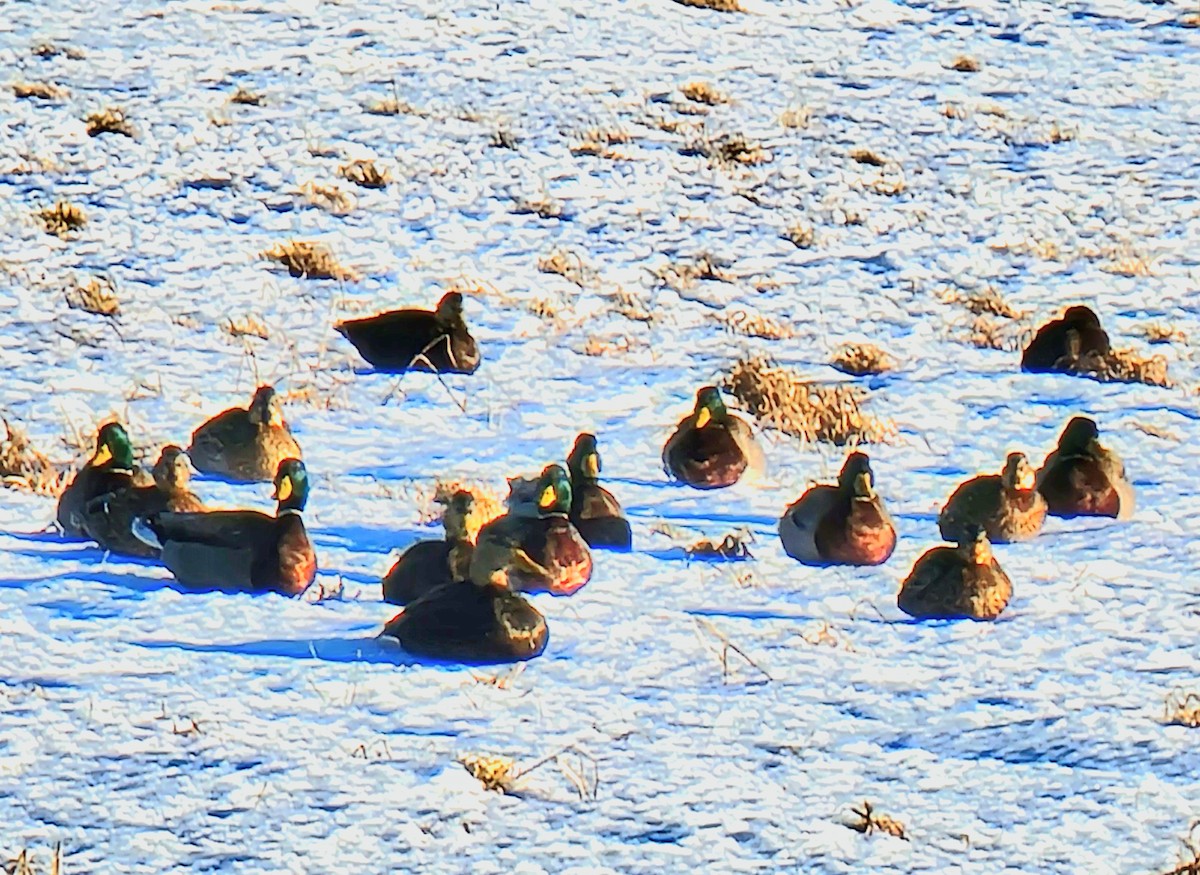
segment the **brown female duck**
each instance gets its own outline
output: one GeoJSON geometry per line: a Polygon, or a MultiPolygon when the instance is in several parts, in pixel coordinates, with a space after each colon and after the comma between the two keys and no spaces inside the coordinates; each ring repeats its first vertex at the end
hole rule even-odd
{"type": "Polygon", "coordinates": [[[467,580],[474,543],[468,528],[468,521],[474,501],[473,495],[460,489],[450,497],[443,518],[445,536],[443,540],[424,540],[411,545],[382,579],[383,600],[393,604],[406,605],[440,586],[457,581],[467,580]]]}
{"type": "Polygon", "coordinates": [[[722,488],[736,483],[748,468],[753,472],[762,472],[764,457],[746,421],[728,412],[717,388],[709,386],[698,390],[693,413],[683,419],[665,444],[662,458],[665,472],[672,477],[699,489],[722,488]]]}
{"type": "Polygon", "coordinates": [[[476,342],[469,332],[463,314],[463,298],[459,292],[449,292],[442,297],[435,310],[407,309],[384,312],[367,318],[340,322],[335,327],[373,367],[383,372],[400,373],[410,370],[444,373],[473,374],[480,363],[480,354],[476,342]]]}
{"type": "Polygon", "coordinates": [[[197,470],[242,482],[272,481],[283,459],[301,459],[301,450],[283,417],[281,404],[273,387],[263,385],[255,392],[248,409],[231,408],[213,417],[194,431],[188,453],[197,470]]]}
{"type": "Polygon", "coordinates": [[[277,510],[274,516],[251,510],[213,511],[205,513],[179,513],[163,512],[135,519],[132,528],[135,535],[160,552],[162,562],[183,586],[250,592],[274,591],[287,595],[301,594],[315,578],[316,558],[301,516],[308,496],[309,484],[304,464],[295,458],[281,461],[274,481],[277,510]]]}
{"type": "Polygon", "coordinates": [[[123,425],[113,422],[105,425],[99,430],[94,454],[59,496],[56,512],[57,524],[68,537],[90,537],[85,527],[86,508],[90,501],[98,497],[131,488],[136,485],[132,445],[123,425]]]}
{"type": "Polygon", "coordinates": [[[897,597],[899,609],[918,619],[949,619],[968,618],[978,620],[993,620],[1005,609],[1012,595],[1012,583],[996,561],[985,533],[979,528],[966,531],[956,547],[940,546],[929,550],[919,558],[903,582],[897,597]]]}
{"type": "Polygon", "coordinates": [[[1010,453],[1002,474],[978,476],[961,484],[949,498],[938,518],[939,531],[945,540],[957,542],[968,537],[967,532],[981,526],[992,543],[1006,543],[1031,539],[1040,532],[1047,512],[1046,502],[1036,487],[1035,473],[1022,453],[1010,453]]]}
{"type": "Polygon", "coordinates": [[[1124,466],[1117,454],[1101,445],[1098,439],[1098,428],[1094,420],[1082,416],[1071,419],[1060,436],[1057,448],[1048,455],[1036,476],[1037,488],[1045,499],[1051,515],[1066,518],[1081,516],[1100,516],[1127,519],[1133,515],[1135,503],[1133,486],[1125,479],[1124,466]]]}
{"type": "Polygon", "coordinates": [[[856,451],[848,457],[840,472],[837,485],[819,485],[811,487],[784,512],[779,524],[779,534],[786,554],[806,565],[847,565],[872,566],[882,564],[891,556],[896,544],[896,530],[880,496],[874,491],[873,476],[867,455],[856,451]]]}
{"type": "Polygon", "coordinates": [[[590,547],[604,547],[628,551],[632,545],[631,529],[616,498],[598,483],[601,463],[594,434],[584,433],[578,436],[567,460],[567,466],[570,473],[572,496],[569,519],[590,547]]]}
{"type": "Polygon", "coordinates": [[[1023,352],[1021,363],[1022,370],[1028,372],[1072,372],[1072,366],[1080,360],[1106,356],[1110,351],[1110,339],[1102,327],[1096,313],[1087,306],[1078,305],[1068,308],[1061,318],[1050,322],[1040,328],[1023,352]]]}

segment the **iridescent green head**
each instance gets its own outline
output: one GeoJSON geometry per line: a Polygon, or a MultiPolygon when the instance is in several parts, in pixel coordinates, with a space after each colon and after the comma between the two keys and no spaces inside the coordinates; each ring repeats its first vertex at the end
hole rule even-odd
{"type": "Polygon", "coordinates": [[[132,470],[134,463],[132,446],[128,434],[120,423],[112,422],[106,424],[99,430],[95,452],[90,462],[91,467],[118,470],[132,470]]]}
{"type": "Polygon", "coordinates": [[[696,419],[695,428],[703,428],[711,422],[719,423],[725,420],[727,411],[719,390],[717,387],[708,386],[700,389],[697,393],[694,412],[696,419]]]}
{"type": "Polygon", "coordinates": [[[280,462],[274,481],[275,491],[274,497],[278,500],[278,511],[291,510],[302,511],[306,505],[309,489],[309,483],[306,469],[303,462],[297,459],[286,459],[280,462]]]}
{"type": "Polygon", "coordinates": [[[565,515],[569,513],[572,500],[572,491],[569,476],[562,466],[554,464],[546,467],[539,478],[537,485],[538,506],[539,516],[565,515]]]}

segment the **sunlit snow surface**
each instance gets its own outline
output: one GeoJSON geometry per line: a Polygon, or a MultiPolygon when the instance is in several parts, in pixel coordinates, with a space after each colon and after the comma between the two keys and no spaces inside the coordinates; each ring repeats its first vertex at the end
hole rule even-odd
{"type": "MultiPolygon", "coordinates": [[[[345,585],[342,601],[179,593],[163,570],[43,534],[54,503],[9,489],[0,494],[0,852],[64,844],[67,872],[814,872],[1127,873],[1170,869],[1200,798],[1198,731],[1162,723],[1168,693],[1197,686],[1196,365],[1186,342],[1147,348],[1141,329],[1157,321],[1200,339],[1199,31],[1183,26],[1194,2],[756,3],[751,14],[719,14],[667,2],[269,2],[0,3],[0,205],[0,409],[59,457],[62,434],[119,414],[145,453],[186,438],[203,417],[248,398],[258,378],[279,385],[315,484],[306,519],[319,552],[322,586],[345,585]],[[598,555],[592,583],[572,600],[537,597],[552,629],[549,650],[503,686],[478,683],[466,668],[422,663],[374,637],[394,609],[379,602],[378,579],[401,547],[441,530],[420,523],[417,494],[441,474],[495,482],[562,457],[582,427],[598,433],[607,479],[632,518],[637,552],[598,555]],[[871,380],[869,410],[896,421],[899,439],[871,452],[902,537],[892,561],[877,570],[808,570],[786,559],[774,534],[778,514],[810,481],[835,475],[844,451],[767,435],[768,479],[709,494],[667,484],[659,468],[660,446],[702,385],[754,350],[820,379],[845,379],[825,364],[846,340],[879,342],[902,366],[871,380]],[[911,623],[894,606],[899,580],[936,539],[935,512],[956,484],[1021,448],[1039,464],[1070,414],[1096,415],[1107,443],[1124,455],[1141,504],[1132,523],[1051,521],[1035,543],[996,548],[1016,593],[999,623],[911,623]],[[1018,374],[1016,353],[970,346],[971,313],[948,298],[993,286],[1036,323],[1075,301],[1096,306],[1119,345],[1165,354],[1179,389],[1018,374]],[[466,310],[486,359],[471,379],[372,374],[330,326],[338,318],[433,301],[452,284],[469,290],[466,310]],[[570,744],[599,786],[585,801],[553,762],[534,770],[521,797],[484,792],[456,757],[497,752],[528,766],[570,744]],[[292,279],[258,254],[286,238],[323,240],[363,278],[351,283],[292,279]],[[710,537],[748,526],[755,560],[724,566],[686,561],[653,526],[665,523],[710,537]],[[685,148],[703,134],[742,133],[772,154],[758,167],[718,168],[685,148]],[[67,307],[61,287],[102,273],[116,281],[122,312],[116,323],[67,307]],[[707,252],[727,263],[731,278],[674,291],[654,271],[707,252]],[[795,338],[770,341],[728,333],[714,317],[741,308],[793,326],[795,338]],[[45,233],[33,213],[63,197],[85,207],[90,223],[67,242],[45,233]],[[863,798],[905,824],[911,840],[860,834],[842,824],[863,798]],[[336,169],[352,158],[375,158],[395,179],[384,191],[355,188],[336,169]],[[139,137],[87,136],[85,116],[107,106],[124,108],[139,137]],[[344,216],[311,205],[298,190],[309,181],[337,184],[357,201],[344,216]],[[571,153],[588,128],[626,129],[611,158],[571,153]],[[678,87],[699,79],[732,99],[691,116],[678,87]],[[582,258],[583,289],[537,266],[557,248],[582,258]],[[15,99],[9,81],[52,81],[69,92],[61,102],[15,99]],[[235,341],[223,325],[254,314],[271,337],[235,341]],[[650,325],[619,315],[621,289],[655,313],[650,325]],[[801,250],[780,235],[800,221],[813,225],[816,244],[801,250]],[[78,48],[82,58],[33,56],[42,41],[78,48]],[[584,346],[625,338],[629,351],[586,356],[584,346]],[[389,117],[365,109],[391,97],[414,110],[389,117]],[[809,106],[807,128],[784,128],[781,112],[809,106]],[[264,96],[261,107],[227,102],[237,86],[264,96]],[[540,198],[562,208],[556,219],[520,209],[540,198]],[[882,169],[850,159],[856,147],[884,156],[882,169]],[[959,54],[979,59],[978,73],[949,69],[959,54]],[[558,323],[532,315],[539,300],[558,307],[558,323]],[[763,669],[727,654],[714,628],[763,669]],[[492,145],[500,129],[517,137],[515,150],[492,145]]],[[[271,508],[267,490],[198,479],[195,490],[217,505],[271,508]]]]}

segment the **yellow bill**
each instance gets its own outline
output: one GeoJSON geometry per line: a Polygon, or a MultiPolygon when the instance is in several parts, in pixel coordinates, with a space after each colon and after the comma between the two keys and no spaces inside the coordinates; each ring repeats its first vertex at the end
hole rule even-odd
{"type": "Polygon", "coordinates": [[[583,459],[583,471],[585,475],[590,478],[598,478],[600,471],[600,464],[598,454],[594,453],[590,453],[583,459]]]}
{"type": "Polygon", "coordinates": [[[702,407],[696,415],[696,428],[704,428],[712,419],[711,413],[707,407],[702,407]]]}
{"type": "Polygon", "coordinates": [[[290,477],[285,477],[280,483],[277,489],[276,498],[280,501],[284,501],[291,497],[293,493],[293,485],[290,477]]]}
{"type": "Polygon", "coordinates": [[[95,468],[101,466],[112,460],[113,456],[111,449],[106,442],[98,447],[92,460],[92,464],[95,468]]]}
{"type": "Polygon", "coordinates": [[[548,485],[542,492],[539,499],[539,507],[544,510],[551,508],[557,503],[557,493],[553,485],[548,485]]]}

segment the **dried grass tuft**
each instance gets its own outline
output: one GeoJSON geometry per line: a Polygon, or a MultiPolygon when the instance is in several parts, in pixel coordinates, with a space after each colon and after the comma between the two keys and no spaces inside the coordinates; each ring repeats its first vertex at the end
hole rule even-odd
{"type": "Polygon", "coordinates": [[[669,287],[678,291],[690,289],[700,280],[724,282],[732,282],[734,278],[727,265],[709,253],[701,253],[688,260],[668,263],[656,269],[654,273],[657,278],[669,287]]]}
{"type": "Polygon", "coordinates": [[[792,338],[795,333],[791,327],[770,317],[740,309],[720,313],[715,317],[727,330],[744,336],[775,340],[792,338]]]}
{"type": "Polygon", "coordinates": [[[544,193],[533,197],[518,197],[515,201],[514,211],[518,214],[534,214],[544,219],[561,218],[565,212],[562,202],[544,193]]]}
{"type": "Polygon", "coordinates": [[[815,241],[815,230],[811,224],[804,222],[798,222],[788,227],[784,232],[782,236],[798,248],[805,249],[812,247],[815,241]]]}
{"type": "Polygon", "coordinates": [[[1130,349],[1119,350],[1113,349],[1106,355],[1088,354],[1073,360],[1061,360],[1057,363],[1069,372],[1104,382],[1135,383],[1167,388],[1174,385],[1168,376],[1168,363],[1164,356],[1143,357],[1130,349]]]}
{"type": "Polygon", "coordinates": [[[723,12],[742,12],[744,9],[737,0],[673,0],[678,4],[686,6],[706,9],[723,12]]]}
{"type": "Polygon", "coordinates": [[[691,81],[682,86],[680,90],[683,96],[689,100],[710,106],[728,103],[730,100],[729,96],[710,83],[703,81],[691,81]]]}
{"type": "Polygon", "coordinates": [[[1017,309],[1003,297],[1001,293],[991,285],[980,291],[966,295],[953,294],[949,300],[962,304],[970,312],[978,316],[990,315],[1008,319],[1018,319],[1024,317],[1025,313],[1017,309]]]}
{"type": "Polygon", "coordinates": [[[494,130],[491,134],[489,140],[490,144],[494,147],[515,150],[519,148],[520,138],[512,129],[502,126],[494,130]]]}
{"type": "Polygon", "coordinates": [[[1186,333],[1180,329],[1168,323],[1153,323],[1143,326],[1142,331],[1147,340],[1151,344],[1178,343],[1187,345],[1188,339],[1186,333]]]}
{"type": "Polygon", "coordinates": [[[520,772],[517,770],[514,759],[508,757],[489,755],[465,755],[458,760],[473,777],[481,783],[486,790],[508,793],[515,791],[520,772]]]}
{"type": "Polygon", "coordinates": [[[239,86],[230,97],[229,101],[234,104],[254,106],[261,106],[265,104],[265,98],[261,95],[239,86]]]}
{"type": "Polygon", "coordinates": [[[753,557],[748,545],[754,541],[753,534],[747,529],[742,528],[727,534],[719,541],[703,538],[694,542],[685,548],[686,555],[690,558],[729,561],[752,559],[753,557]]]}
{"type": "Polygon", "coordinates": [[[506,512],[506,506],[504,501],[496,490],[482,483],[440,478],[435,481],[432,492],[422,488],[417,489],[417,501],[421,522],[427,524],[440,521],[444,515],[445,508],[450,502],[453,495],[459,491],[467,491],[473,498],[472,508],[467,517],[466,526],[469,537],[473,541],[482,526],[506,512]]]}
{"type": "Polygon", "coordinates": [[[1191,728],[1200,728],[1200,693],[1175,690],[1167,697],[1164,707],[1164,715],[1163,722],[1169,725],[1179,725],[1191,728]]]}
{"type": "Polygon", "coordinates": [[[839,384],[822,386],[809,382],[791,370],[773,364],[766,357],[756,356],[736,362],[724,382],[725,387],[765,426],[806,441],[822,441],[837,445],[879,443],[889,439],[896,433],[893,423],[863,413],[861,406],[868,393],[860,387],[839,384]]]}
{"type": "Polygon", "coordinates": [[[579,134],[579,140],[570,147],[572,153],[593,155],[612,159],[628,157],[623,153],[611,147],[632,142],[632,137],[628,131],[623,128],[615,127],[598,127],[589,129],[579,134]]]}
{"type": "Polygon", "coordinates": [[[107,108],[101,111],[90,114],[86,119],[87,133],[93,137],[108,133],[118,134],[132,138],[136,137],[136,132],[133,126],[126,117],[123,110],[116,108],[107,108]]]}
{"type": "Polygon", "coordinates": [[[338,173],[344,178],[355,184],[365,188],[378,189],[384,189],[391,180],[389,173],[377,167],[373,160],[367,159],[358,159],[350,162],[340,167],[338,173]]]}
{"type": "Polygon", "coordinates": [[[66,485],[72,472],[58,468],[43,452],[34,447],[23,430],[10,424],[6,419],[0,419],[4,426],[5,436],[0,443],[0,482],[7,486],[21,489],[40,495],[56,497],[66,485]]]}
{"type": "Polygon", "coordinates": [[[887,160],[876,152],[868,148],[860,148],[850,150],[849,157],[857,163],[877,167],[883,167],[887,165],[887,160]]]}
{"type": "Polygon", "coordinates": [[[878,814],[870,803],[864,800],[859,808],[852,808],[851,811],[859,820],[855,822],[847,823],[848,827],[865,835],[880,832],[904,840],[909,840],[904,825],[890,816],[878,814]]]}
{"type": "Polygon", "coordinates": [[[14,95],[19,99],[31,99],[59,101],[65,99],[69,93],[65,89],[50,83],[42,82],[17,82],[12,85],[14,95]]]}
{"type": "Polygon", "coordinates": [[[62,848],[61,843],[56,843],[51,856],[48,869],[43,869],[34,855],[27,849],[22,849],[17,856],[5,864],[0,865],[0,871],[9,875],[62,875],[62,848]]]}
{"type": "Polygon", "coordinates": [[[704,156],[716,166],[749,166],[767,163],[773,160],[773,155],[760,144],[739,133],[722,133],[714,135],[703,133],[685,146],[684,154],[704,156]]]}
{"type": "Polygon", "coordinates": [[[261,253],[261,257],[284,265],[291,276],[315,279],[332,279],[352,281],[358,279],[358,273],[339,264],[329,249],[321,243],[301,241],[287,241],[261,253]]]}
{"type": "Polygon", "coordinates": [[[979,348],[1013,352],[1024,348],[1033,335],[1034,329],[1028,326],[1019,325],[1013,322],[1000,323],[984,314],[975,318],[970,327],[968,342],[979,348]]]}
{"type": "Polygon", "coordinates": [[[539,258],[537,265],[541,272],[559,275],[582,288],[592,275],[592,271],[586,264],[581,256],[569,250],[557,248],[547,255],[539,258]]]}
{"type": "Polygon", "coordinates": [[[831,362],[832,366],[841,371],[855,376],[874,375],[893,370],[896,364],[893,358],[880,347],[867,343],[845,345],[835,354],[831,362]]]}
{"type": "Polygon", "coordinates": [[[47,232],[65,239],[69,234],[82,228],[87,222],[87,216],[83,209],[65,200],[60,200],[51,207],[44,208],[37,214],[41,220],[47,232]]]}
{"type": "Polygon", "coordinates": [[[355,198],[350,194],[344,191],[338,185],[310,181],[300,187],[299,192],[307,202],[313,205],[336,215],[345,214],[353,210],[356,204],[355,198]]]}
{"type": "Polygon", "coordinates": [[[582,350],[585,355],[595,357],[624,354],[630,352],[633,347],[631,340],[626,336],[620,336],[610,339],[600,337],[596,335],[588,335],[582,350]]]}
{"type": "Polygon", "coordinates": [[[614,296],[615,305],[614,310],[621,316],[632,321],[647,323],[655,322],[656,316],[649,304],[637,294],[623,289],[618,289],[614,296]]]}
{"type": "Polygon", "coordinates": [[[65,296],[69,307],[97,315],[109,317],[118,315],[120,306],[115,287],[111,280],[94,277],[83,286],[75,285],[66,289],[65,296]]]}
{"type": "Polygon", "coordinates": [[[270,336],[269,329],[261,318],[251,314],[238,318],[230,317],[223,323],[223,327],[227,334],[234,338],[252,337],[263,340],[268,340],[270,336]]]}
{"type": "Polygon", "coordinates": [[[799,105],[801,106],[790,107],[783,110],[779,117],[780,124],[784,127],[790,129],[802,129],[807,128],[811,120],[812,114],[812,110],[809,106],[799,105]]]}
{"type": "Polygon", "coordinates": [[[973,73],[981,70],[981,64],[976,58],[966,55],[959,55],[952,60],[949,65],[949,69],[959,72],[968,72],[973,73]]]}

